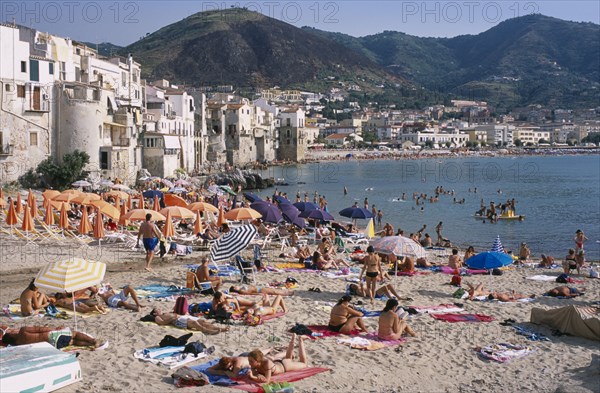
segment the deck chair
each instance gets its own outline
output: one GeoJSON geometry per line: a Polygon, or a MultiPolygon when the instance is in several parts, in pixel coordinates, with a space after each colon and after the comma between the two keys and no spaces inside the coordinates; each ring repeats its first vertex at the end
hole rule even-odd
{"type": "Polygon", "coordinates": [[[209,295],[214,294],[214,290],[210,281],[204,282],[200,282],[197,277],[195,269],[191,269],[186,272],[186,288],[197,290],[202,294],[209,295]]]}
{"type": "Polygon", "coordinates": [[[241,282],[245,283],[249,283],[250,281],[254,284],[256,284],[256,278],[255,276],[256,268],[254,263],[244,260],[239,254],[235,258],[236,263],[241,273],[241,282]]]}

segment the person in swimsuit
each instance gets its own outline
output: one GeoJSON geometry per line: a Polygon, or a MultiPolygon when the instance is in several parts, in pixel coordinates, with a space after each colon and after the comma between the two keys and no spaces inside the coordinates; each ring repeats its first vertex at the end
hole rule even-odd
{"type": "Polygon", "coordinates": [[[30,283],[26,289],[22,292],[20,296],[21,312],[22,316],[29,316],[34,312],[32,311],[42,309],[50,304],[50,300],[45,294],[41,293],[37,287],[34,283],[35,279],[32,279],[30,283]]]}
{"type": "Polygon", "coordinates": [[[366,277],[366,281],[367,291],[372,305],[374,304],[375,292],[376,292],[377,276],[379,275],[383,276],[381,269],[381,262],[379,256],[375,254],[373,246],[369,246],[367,249],[367,255],[364,259],[363,267],[359,276],[359,283],[362,279],[363,275],[367,276],[366,277]]]}
{"type": "Polygon", "coordinates": [[[469,246],[465,252],[463,259],[464,263],[465,262],[470,258],[476,254],[473,246],[469,246]]]}
{"type": "Polygon", "coordinates": [[[266,294],[273,295],[290,296],[294,295],[294,291],[286,289],[273,288],[267,287],[260,287],[249,285],[245,285],[241,286],[231,286],[228,292],[238,293],[242,295],[251,295],[266,294]]]}
{"type": "Polygon", "coordinates": [[[83,333],[77,331],[73,331],[69,328],[62,327],[28,326],[21,327],[18,331],[2,326],[0,329],[2,336],[2,342],[6,345],[14,345],[12,346],[24,345],[42,342],[48,342],[59,350],[70,345],[81,346],[89,346],[95,348],[101,346],[100,341],[83,333]]]}
{"type": "Polygon", "coordinates": [[[100,296],[109,307],[115,308],[122,307],[131,310],[135,311],[139,311],[143,307],[140,303],[136,293],[134,289],[131,285],[127,285],[123,287],[121,291],[117,294],[114,290],[114,288],[109,284],[98,291],[98,296],[100,296]],[[126,301],[131,296],[135,303],[135,305],[126,301]]]}
{"type": "Polygon", "coordinates": [[[273,361],[265,357],[262,351],[258,349],[251,351],[248,355],[249,364],[251,368],[248,376],[251,380],[262,383],[270,383],[272,376],[281,374],[292,371],[301,370],[308,367],[308,360],[304,345],[304,336],[299,336],[298,355],[298,361],[293,360],[293,355],[295,343],[297,335],[293,334],[286,352],[285,358],[273,361]]]}
{"type": "Polygon", "coordinates": [[[575,251],[578,252],[579,250],[583,250],[585,241],[590,240],[585,236],[583,231],[578,229],[576,232],[576,235],[574,239],[576,246],[575,251]]]}
{"type": "Polygon", "coordinates": [[[564,273],[569,274],[571,270],[576,269],[578,270],[578,274],[580,274],[580,270],[577,263],[576,259],[575,250],[573,249],[569,249],[568,254],[563,262],[563,267],[564,273]]]}
{"type": "Polygon", "coordinates": [[[257,315],[261,316],[268,315],[273,315],[277,313],[278,308],[281,308],[282,312],[286,313],[288,310],[285,304],[281,295],[277,295],[272,301],[267,294],[263,294],[262,300],[251,307],[247,310],[245,314],[257,315]]]}
{"type": "Polygon", "coordinates": [[[219,291],[220,287],[223,282],[222,278],[218,276],[211,276],[210,271],[208,265],[209,261],[207,257],[203,257],[201,261],[201,265],[197,268],[195,273],[199,283],[211,282],[209,283],[214,291],[219,291]]]}
{"type": "Polygon", "coordinates": [[[552,266],[554,263],[554,258],[551,256],[543,254],[541,254],[541,261],[539,265],[539,267],[548,268],[552,267],[552,266]]]}
{"type": "Polygon", "coordinates": [[[457,270],[461,268],[463,262],[458,254],[458,249],[452,249],[452,255],[449,256],[448,262],[448,266],[453,269],[457,270]]]}
{"type": "Polygon", "coordinates": [[[368,332],[362,319],[363,314],[349,306],[352,297],[348,295],[344,295],[331,310],[329,323],[328,324],[328,329],[332,331],[347,334],[351,332],[357,328],[365,333],[368,332]]]}
{"type": "Polygon", "coordinates": [[[68,309],[73,310],[73,302],[75,302],[75,311],[80,313],[84,313],[97,312],[101,314],[106,314],[107,312],[103,305],[99,303],[97,299],[92,298],[84,299],[74,299],[69,297],[62,293],[57,293],[55,296],[56,300],[55,304],[56,306],[68,309]]]}
{"type": "Polygon", "coordinates": [[[380,315],[378,323],[378,337],[383,340],[398,340],[405,332],[414,338],[417,334],[410,328],[406,322],[398,316],[397,311],[399,307],[399,302],[395,299],[389,299],[387,302],[385,307],[380,315]]]}
{"type": "Polygon", "coordinates": [[[577,289],[579,288],[564,286],[560,286],[551,290],[546,293],[547,296],[556,297],[574,297],[582,295],[585,293],[585,288],[577,289]]]}
{"type": "MultiPolygon", "coordinates": [[[[248,356],[248,351],[238,356],[232,357],[222,357],[217,364],[214,365],[207,369],[207,373],[214,375],[221,375],[233,378],[241,375],[246,370],[250,369],[250,366],[248,356]]],[[[286,351],[270,355],[272,348],[267,348],[259,350],[264,354],[266,358],[272,361],[280,360],[285,358],[286,351]]]]}
{"type": "Polygon", "coordinates": [[[397,270],[401,272],[405,272],[409,273],[415,271],[415,263],[413,258],[409,256],[405,256],[407,257],[403,257],[403,259],[401,263],[396,262],[397,264],[397,270]]]}
{"type": "MultiPolygon", "coordinates": [[[[403,300],[404,298],[400,297],[396,291],[392,284],[383,284],[376,292],[376,297],[382,297],[395,298],[403,300]]],[[[348,286],[348,293],[353,296],[368,297],[367,292],[364,283],[360,282],[358,285],[353,283],[348,286]]]]}
{"type": "Polygon", "coordinates": [[[155,308],[151,312],[148,316],[153,317],[154,321],[157,325],[172,325],[179,328],[185,329],[196,330],[208,335],[215,335],[221,332],[229,331],[229,327],[221,328],[209,322],[205,321],[198,317],[194,317],[190,315],[179,315],[175,313],[165,313],[155,308]]]}
{"type": "Polygon", "coordinates": [[[214,312],[221,308],[229,312],[233,312],[236,311],[241,312],[241,307],[253,307],[256,303],[247,299],[239,298],[225,294],[218,291],[214,293],[212,302],[211,303],[211,307],[214,312]]]}
{"type": "Polygon", "coordinates": [[[162,236],[162,235],[158,229],[151,220],[152,216],[149,212],[146,216],[146,221],[141,224],[138,233],[137,239],[137,243],[136,247],[139,247],[140,238],[143,237],[143,242],[146,253],[145,269],[148,271],[152,271],[150,265],[152,261],[154,254],[154,250],[158,244],[159,240],[162,236]]]}

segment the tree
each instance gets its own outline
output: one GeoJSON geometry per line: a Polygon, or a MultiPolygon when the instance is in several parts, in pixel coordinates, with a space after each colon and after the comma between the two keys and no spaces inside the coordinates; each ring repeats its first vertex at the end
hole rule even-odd
{"type": "Polygon", "coordinates": [[[547,144],[550,142],[546,140],[547,139],[541,138],[538,140],[538,144],[547,144]]]}
{"type": "MultiPolygon", "coordinates": [[[[35,171],[39,179],[47,186],[57,189],[62,190],[70,187],[72,183],[78,180],[84,179],[89,173],[83,169],[89,162],[90,157],[87,153],[76,150],[72,153],[65,154],[63,158],[62,163],[58,164],[53,161],[50,157],[40,163],[35,171]]],[[[24,176],[23,180],[32,181],[33,170],[32,173],[28,173],[26,179],[24,176]]]]}
{"type": "Polygon", "coordinates": [[[534,143],[532,142],[527,142],[526,145],[528,147],[534,146],[534,143]]]}
{"type": "Polygon", "coordinates": [[[430,148],[434,148],[434,144],[432,140],[426,140],[424,144],[426,146],[424,147],[430,148]]]}
{"type": "Polygon", "coordinates": [[[515,139],[514,144],[515,146],[520,147],[524,144],[523,143],[521,139],[515,139]]]}
{"type": "Polygon", "coordinates": [[[593,143],[597,145],[600,144],[600,132],[593,132],[595,133],[590,133],[585,137],[582,139],[582,143],[593,143]]]}
{"type": "Polygon", "coordinates": [[[447,141],[445,145],[446,145],[447,148],[450,148],[452,145],[453,144],[449,141],[447,141]]]}

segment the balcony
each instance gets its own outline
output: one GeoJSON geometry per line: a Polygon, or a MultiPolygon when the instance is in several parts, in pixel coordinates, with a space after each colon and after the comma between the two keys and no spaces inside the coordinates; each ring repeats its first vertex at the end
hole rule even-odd
{"type": "Polygon", "coordinates": [[[130,145],[130,139],[128,138],[115,138],[117,139],[112,139],[112,145],[118,147],[129,147],[130,145]]]}
{"type": "Polygon", "coordinates": [[[0,156],[9,156],[13,155],[13,150],[14,146],[11,144],[1,145],[0,143],[0,156]]]}

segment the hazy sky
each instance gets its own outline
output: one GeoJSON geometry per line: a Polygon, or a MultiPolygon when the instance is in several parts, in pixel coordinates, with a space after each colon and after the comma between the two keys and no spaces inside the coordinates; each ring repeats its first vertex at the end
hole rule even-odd
{"type": "Polygon", "coordinates": [[[515,1],[355,1],[350,0],[334,1],[242,1],[238,2],[208,1],[166,1],[162,0],[132,1],[77,1],[73,0],[57,1],[19,1],[1,0],[0,5],[0,20],[6,22],[12,21],[60,36],[88,42],[109,42],[120,45],[126,45],[136,41],[141,37],[202,10],[225,9],[235,5],[253,10],[297,26],[309,26],[328,31],[335,31],[357,36],[375,34],[389,29],[419,36],[448,37],[464,34],[477,34],[488,29],[509,18],[535,13],[539,13],[567,20],[600,23],[600,2],[595,0],[585,1],[571,0],[515,1]]]}

